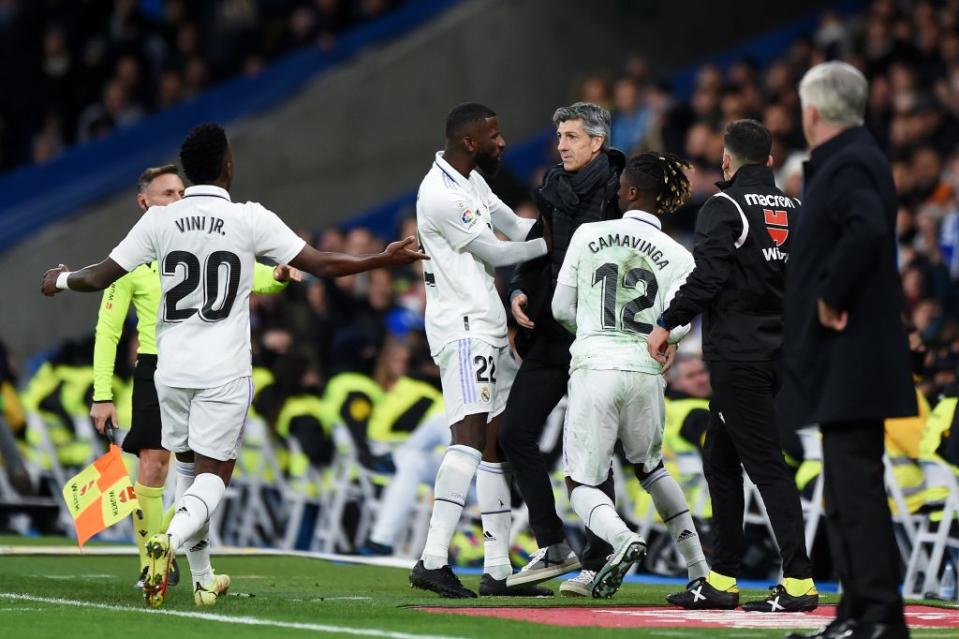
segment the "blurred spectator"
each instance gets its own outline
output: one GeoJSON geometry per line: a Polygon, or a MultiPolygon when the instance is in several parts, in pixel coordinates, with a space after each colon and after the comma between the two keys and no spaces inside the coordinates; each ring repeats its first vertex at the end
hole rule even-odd
{"type": "Polygon", "coordinates": [[[618,148],[628,155],[639,149],[645,137],[650,116],[650,112],[641,101],[640,89],[633,77],[624,77],[617,81],[614,90],[614,108],[611,129],[611,143],[614,148],[618,148]]]}

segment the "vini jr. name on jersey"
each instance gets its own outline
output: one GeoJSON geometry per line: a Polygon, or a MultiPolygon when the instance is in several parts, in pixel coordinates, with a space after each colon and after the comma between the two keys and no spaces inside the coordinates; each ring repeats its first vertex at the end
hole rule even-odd
{"type": "Polygon", "coordinates": [[[173,221],[181,233],[196,231],[205,231],[210,234],[217,233],[221,235],[225,235],[225,230],[223,232],[224,220],[213,216],[191,216],[178,219],[173,221]],[[209,218],[209,224],[206,223],[209,218]]]}

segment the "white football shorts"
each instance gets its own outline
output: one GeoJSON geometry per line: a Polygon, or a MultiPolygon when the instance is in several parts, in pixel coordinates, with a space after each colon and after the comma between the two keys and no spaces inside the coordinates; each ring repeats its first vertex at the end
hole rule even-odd
{"type": "Polygon", "coordinates": [[[157,381],[156,386],[160,407],[162,427],[162,447],[175,453],[193,451],[207,457],[221,461],[236,459],[240,448],[245,423],[253,395],[253,383],[251,377],[241,377],[213,389],[190,389],[169,387],[157,381]]]}
{"type": "Polygon", "coordinates": [[[627,461],[633,464],[642,464],[645,472],[652,471],[661,460],[665,410],[664,397],[665,379],[660,375],[634,371],[612,370],[597,370],[580,368],[573,371],[568,384],[569,403],[565,419],[563,449],[565,474],[582,485],[597,486],[605,481],[610,470],[616,441],[621,440],[627,461]]]}
{"type": "Polygon", "coordinates": [[[504,411],[509,393],[519,366],[509,347],[495,347],[479,338],[455,340],[447,343],[434,359],[440,369],[443,395],[449,426],[459,422],[467,415],[487,413],[489,422],[504,411]]]}

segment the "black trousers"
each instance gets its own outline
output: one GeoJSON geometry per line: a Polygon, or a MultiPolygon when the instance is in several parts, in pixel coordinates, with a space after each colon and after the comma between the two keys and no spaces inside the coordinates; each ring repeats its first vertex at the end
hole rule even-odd
{"type": "MultiPolygon", "coordinates": [[[[512,467],[513,476],[528,508],[531,527],[540,548],[565,541],[563,521],[558,517],[549,472],[539,448],[539,441],[549,415],[566,392],[568,379],[568,363],[537,357],[534,350],[523,361],[514,381],[500,427],[499,438],[501,447],[512,467]]],[[[586,544],[581,554],[584,569],[598,570],[605,564],[607,556],[613,552],[611,546],[587,529],[586,544]]],[[[614,500],[612,475],[599,488],[614,500]]]]}
{"type": "Polygon", "coordinates": [[[780,383],[778,362],[727,362],[709,361],[709,368],[713,394],[710,403],[710,418],[703,451],[705,475],[712,500],[715,547],[712,570],[730,577],[737,577],[745,547],[743,527],[744,509],[743,467],[760,492],[780,548],[784,577],[803,579],[812,577],[812,567],[805,548],[803,519],[798,491],[783,458],[773,401],[780,383]]]}
{"type": "Polygon", "coordinates": [[[881,623],[899,627],[904,626],[903,601],[899,592],[901,561],[895,537],[884,481],[884,426],[882,420],[870,421],[830,422],[821,424],[824,466],[824,493],[827,533],[833,559],[843,590],[842,598],[837,610],[837,618],[870,623],[881,623]]]}

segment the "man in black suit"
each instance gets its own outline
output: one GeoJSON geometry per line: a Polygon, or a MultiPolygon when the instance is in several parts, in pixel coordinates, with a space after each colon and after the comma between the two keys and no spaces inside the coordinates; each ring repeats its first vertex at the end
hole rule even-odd
{"type": "Polygon", "coordinates": [[[835,621],[809,637],[908,638],[899,591],[900,565],[884,484],[883,463],[883,419],[917,414],[917,408],[910,378],[910,363],[906,333],[902,322],[903,300],[896,262],[895,229],[897,198],[889,163],[870,133],[862,125],[868,93],[868,82],[858,70],[846,63],[828,62],[809,69],[800,84],[804,132],[812,152],[805,169],[804,197],[787,271],[784,350],[785,383],[782,416],[796,426],[819,423],[822,430],[827,530],[843,593],[835,621]]]}

